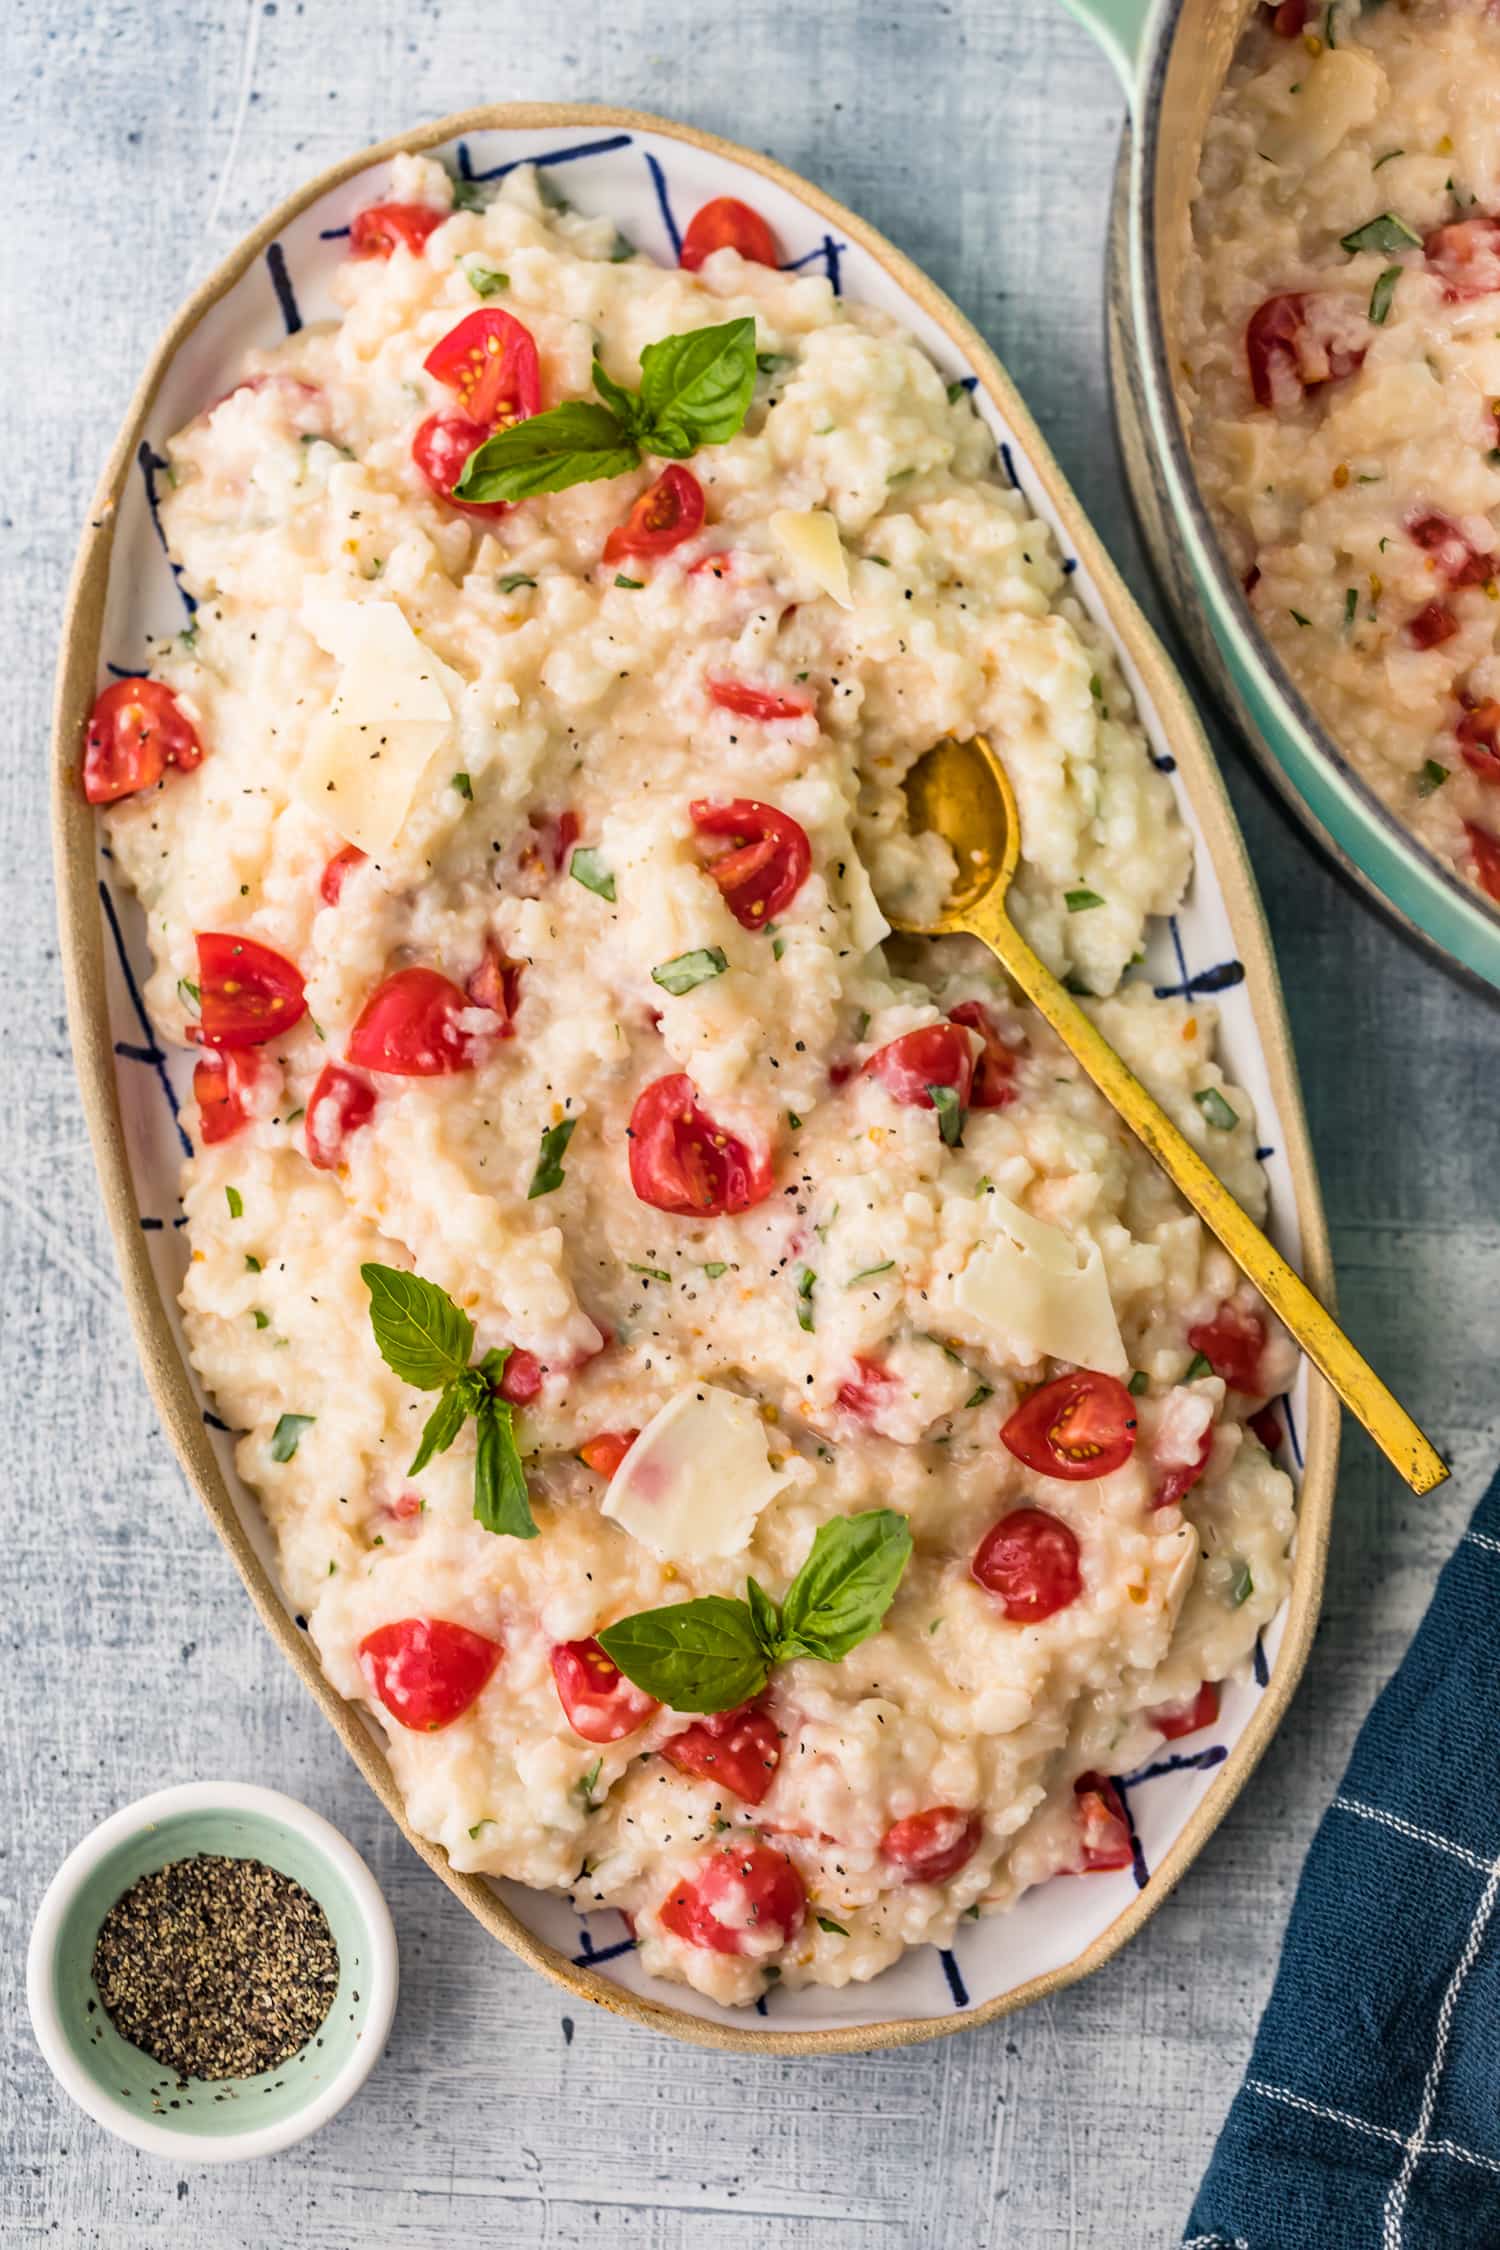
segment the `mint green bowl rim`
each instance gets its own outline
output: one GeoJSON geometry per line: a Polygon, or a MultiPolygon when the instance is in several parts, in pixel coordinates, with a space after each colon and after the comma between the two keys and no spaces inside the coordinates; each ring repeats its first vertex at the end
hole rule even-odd
{"type": "Polygon", "coordinates": [[[383,2051],[399,1987],[396,1938],[387,1905],[364,1860],[328,1820],[284,1794],[255,1784],[210,1781],[183,1784],[151,1794],[109,1816],[69,1853],[47,1888],[33,1924],[27,1963],[28,2004],[38,2044],[58,2083],[94,2120],[138,2148],[183,2164],[234,2161],[271,2155],[314,2131],[342,2108],[367,2078],[383,2051]],[[229,1848],[281,1865],[320,1900],[340,1941],[340,1987],[320,2038],[263,2078],[206,2087],[190,2080],[191,2096],[178,2107],[148,2106],[150,2084],[172,2076],[121,2040],[97,2003],[90,1967],[99,1922],[116,1895],[142,1872],[193,1851],[229,1848]],[[104,2064],[113,2075],[134,2081],[130,2093],[105,2084],[104,2064]]]}

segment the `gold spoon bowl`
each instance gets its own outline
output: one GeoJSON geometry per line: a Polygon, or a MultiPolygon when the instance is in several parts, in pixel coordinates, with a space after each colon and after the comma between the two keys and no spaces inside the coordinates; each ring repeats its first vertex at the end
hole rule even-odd
{"type": "Polygon", "coordinates": [[[1089,1016],[1035,953],[1007,915],[1005,900],[1019,858],[1020,824],[1015,797],[1003,763],[984,736],[962,741],[945,740],[924,754],[907,775],[906,793],[913,831],[935,830],[949,845],[956,861],[957,877],[941,917],[927,924],[891,917],[895,927],[911,935],[971,935],[985,944],[1252,1283],[1340,1398],[1415,1492],[1428,1493],[1450,1474],[1440,1455],[1304,1282],[1237,1202],[1206,1161],[1116,1053],[1089,1016]]]}

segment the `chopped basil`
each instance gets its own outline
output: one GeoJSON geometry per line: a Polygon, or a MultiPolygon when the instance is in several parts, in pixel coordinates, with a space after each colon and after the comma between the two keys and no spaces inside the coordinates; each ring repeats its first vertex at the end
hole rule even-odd
{"type": "Polygon", "coordinates": [[[1358,598],[1357,588],[1351,587],[1345,591],[1344,614],[1344,626],[1346,633],[1352,626],[1356,617],[1358,598]]]}
{"type": "Polygon", "coordinates": [[[602,1755],[594,1760],[593,1765],[574,1783],[574,1791],[586,1812],[595,1809],[594,1790],[599,1780],[602,1767],[602,1755]]]}
{"type": "Polygon", "coordinates": [[[473,792],[471,778],[466,771],[454,772],[451,778],[451,786],[466,800],[473,801],[473,792]]]}
{"type": "Polygon", "coordinates": [[[863,1282],[880,1274],[893,1270],[895,1266],[895,1259],[889,1259],[884,1262],[862,1270],[849,1277],[844,1287],[852,1288],[863,1282]]]}
{"type": "Polygon", "coordinates": [[[964,1402],[965,1410],[977,1408],[994,1394],[991,1387],[981,1382],[964,1402]]]}
{"type": "Polygon", "coordinates": [[[1372,171],[1376,171],[1391,161],[1404,154],[1404,149],[1396,148],[1387,152],[1373,164],[1372,171]]]}
{"type": "Polygon", "coordinates": [[[296,1455],[302,1432],[316,1421],[315,1416],[284,1412],[278,1420],[272,1436],[270,1450],[273,1461],[279,1464],[288,1463],[296,1455]]]}
{"type": "Polygon", "coordinates": [[[1064,895],[1066,905],[1070,914],[1093,909],[1104,905],[1105,901],[1101,895],[1089,888],[1079,887],[1067,891],[1064,895]]]}
{"type": "Polygon", "coordinates": [[[482,266],[472,266],[465,269],[466,277],[477,294],[482,298],[488,298],[510,288],[509,276],[502,271],[482,266]]]}
{"type": "Polygon", "coordinates": [[[1422,238],[1392,211],[1385,211],[1341,239],[1341,247],[1353,255],[1368,250],[1391,254],[1420,245],[1422,238]]]}
{"type": "Polygon", "coordinates": [[[1368,317],[1373,324],[1383,325],[1387,320],[1395,290],[1403,271],[1398,265],[1385,268],[1374,283],[1369,304],[1368,317]]]}
{"type": "Polygon", "coordinates": [[[938,1117],[941,1138],[947,1146],[956,1147],[961,1145],[964,1119],[964,1111],[955,1088],[945,1085],[931,1085],[926,1088],[938,1117]]]}
{"type": "Polygon", "coordinates": [[[621,573],[616,575],[613,583],[616,588],[626,590],[644,590],[645,581],[638,581],[621,573]]]}
{"type": "Polygon", "coordinates": [[[305,1106],[299,1106],[288,1113],[283,1122],[288,1128],[305,1116],[305,1106]]]}
{"type": "Polygon", "coordinates": [[[703,1271],[708,1277],[716,1279],[721,1277],[728,1269],[725,1261],[712,1261],[704,1264],[703,1271]]]}
{"type": "Polygon", "coordinates": [[[565,1176],[562,1162],[577,1123],[576,1118],[566,1118],[541,1132],[539,1158],[528,1189],[528,1201],[554,1191],[562,1184],[565,1176]]]}
{"type": "Polygon", "coordinates": [[[789,1109],[786,1113],[786,1118],[789,1129],[794,1132],[801,1129],[803,1122],[802,1116],[789,1109]]]}
{"type": "Polygon", "coordinates": [[[775,935],[772,942],[772,954],[774,959],[779,962],[783,957],[785,952],[785,941],[781,936],[775,935]]]}
{"type": "Polygon", "coordinates": [[[804,1265],[799,1267],[797,1275],[797,1317],[799,1327],[805,1332],[811,1333],[814,1329],[814,1318],[812,1298],[817,1279],[816,1271],[804,1265]]]}
{"type": "Polygon", "coordinates": [[[854,1032],[854,1038],[857,1043],[863,1042],[868,1033],[871,1019],[869,1011],[862,1009],[857,1017],[854,1032]]]}
{"type": "Polygon", "coordinates": [[[269,1324],[269,1315],[257,1308],[252,1313],[257,1330],[264,1330],[269,1324]]]}
{"type": "Polygon", "coordinates": [[[1126,1388],[1132,1396],[1141,1396],[1147,1391],[1149,1384],[1149,1378],[1143,1371],[1137,1370],[1132,1373],[1126,1388]]]}
{"type": "Polygon", "coordinates": [[[1212,1364],[1202,1352],[1195,1352],[1183,1378],[1183,1382],[1191,1382],[1213,1373],[1212,1364]]]}
{"type": "Polygon", "coordinates": [[[664,1284],[669,1284],[671,1277],[669,1271],[642,1264],[627,1262],[628,1270],[664,1284]]]}
{"type": "Polygon", "coordinates": [[[677,956],[653,968],[651,972],[652,981],[674,996],[679,996],[724,973],[728,966],[727,959],[721,948],[711,947],[698,949],[677,956]]]}
{"type": "Polygon", "coordinates": [[[596,847],[580,847],[572,852],[569,863],[570,876],[592,892],[613,904],[617,896],[614,873],[604,866],[596,847]]]}
{"type": "Polygon", "coordinates": [[[1449,777],[1449,769],[1430,757],[1425,763],[1417,780],[1417,792],[1420,797],[1425,798],[1434,793],[1449,777]]]}
{"type": "Polygon", "coordinates": [[[469,1827],[468,1832],[470,1840],[476,1840],[480,1832],[484,1826],[494,1824],[488,1816],[469,1827]]]}
{"type": "Polygon", "coordinates": [[[1253,1577],[1248,1563],[1242,1560],[1237,1563],[1228,1591],[1229,1605],[1234,1608],[1241,1607],[1254,1591],[1253,1577]]]}
{"type": "Polygon", "coordinates": [[[260,1273],[263,1269],[261,1261],[257,1257],[246,1253],[245,1260],[246,1269],[251,1272],[260,1273]]]}
{"type": "Polygon", "coordinates": [[[835,1934],[847,1937],[849,1933],[846,1927],[830,1917],[818,1913],[815,1918],[820,1929],[829,1934],[835,1934]]]}
{"type": "Polygon", "coordinates": [[[231,1217],[238,1220],[243,1214],[243,1200],[240,1192],[237,1187],[230,1185],[225,1188],[226,1203],[231,1217]]]}
{"type": "Polygon", "coordinates": [[[523,588],[535,588],[537,582],[534,577],[523,573],[514,573],[500,576],[497,581],[498,589],[507,595],[523,588]]]}
{"type": "Polygon", "coordinates": [[[795,364],[795,355],[768,351],[759,351],[755,354],[757,371],[767,377],[778,375],[795,364]]]}
{"type": "MultiPolygon", "coordinates": [[[[452,181],[452,207],[454,211],[483,211],[486,207],[486,200],[479,182],[463,176],[453,176],[452,181]]],[[[538,174],[538,188],[542,183],[542,176],[538,174]]]]}
{"type": "Polygon", "coordinates": [[[1209,1125],[1218,1130],[1231,1130],[1239,1121],[1238,1115],[1217,1088],[1210,1087],[1196,1092],[1193,1096],[1194,1102],[1200,1109],[1209,1125]]]}
{"type": "Polygon", "coordinates": [[[1311,621],[1304,615],[1295,609],[1290,609],[1289,614],[1298,625],[1303,628],[1309,627],[1311,621]]]}
{"type": "Polygon", "coordinates": [[[199,987],[186,978],[178,979],[177,991],[185,1007],[192,1013],[197,1013],[201,1004],[201,999],[199,987]]]}
{"type": "Polygon", "coordinates": [[[949,404],[958,403],[969,395],[969,387],[967,383],[961,380],[954,380],[947,385],[947,396],[949,404]]]}
{"type": "Polygon", "coordinates": [[[608,262],[617,264],[629,261],[637,254],[636,247],[617,227],[608,262]]]}

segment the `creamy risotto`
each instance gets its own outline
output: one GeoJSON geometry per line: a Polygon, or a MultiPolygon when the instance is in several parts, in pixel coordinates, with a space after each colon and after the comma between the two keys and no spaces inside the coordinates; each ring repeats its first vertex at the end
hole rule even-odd
{"type": "Polygon", "coordinates": [[[149,921],[152,1015],[167,1039],[197,1044],[184,1309],[191,1350],[278,1539],[282,1571],[330,1680],[381,1724],[411,1822],[459,1866],[626,1912],[648,1969],[733,2004],[785,1982],[858,1980],[1049,1877],[1129,1867],[1132,1839],[1111,1774],[1204,1727],[1287,1590],[1292,1491],[1266,1450],[1293,1355],[1196,1219],[977,947],[891,942],[883,909],[932,912],[953,873],[943,847],[906,830],[901,776],[935,739],[987,730],[1013,773],[1025,829],[1016,916],[1252,1212],[1265,1205],[1250,1102],[1214,1062],[1215,1012],[1121,980],[1151,915],[1181,897],[1190,849],[1109,651],[1071,596],[1051,537],[999,475],[984,424],[904,332],[805,273],[781,272],[764,222],[728,201],[698,214],[676,271],[628,255],[610,224],[546,206],[523,170],[483,209],[456,209],[442,168],[398,160],[387,200],[356,219],[336,321],[262,355],[170,445],[162,528],[197,610],[193,629],[99,699],[84,777],[149,921]]]}
{"type": "Polygon", "coordinates": [[[1184,377],[1198,475],[1266,635],[1356,771],[1436,855],[1500,901],[1500,215],[1500,21],[1486,0],[1393,0],[1387,5],[1283,3],[1255,9],[1204,141],[1184,310],[1184,377]]]}

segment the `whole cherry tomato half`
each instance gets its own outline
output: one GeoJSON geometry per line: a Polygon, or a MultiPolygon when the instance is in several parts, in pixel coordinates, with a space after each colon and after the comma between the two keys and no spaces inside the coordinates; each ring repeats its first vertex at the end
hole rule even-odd
{"type": "Polygon", "coordinates": [[[1209,1361],[1210,1368],[1232,1389],[1251,1395],[1263,1395],[1262,1361],[1267,1342],[1266,1325],[1258,1313],[1242,1308],[1234,1299],[1227,1299],[1220,1305],[1210,1320],[1190,1326],[1187,1339],[1193,1350],[1209,1361]]]}
{"type": "Polygon", "coordinates": [[[1085,1368],[1043,1384],[1027,1395],[1002,1426],[1001,1440],[1017,1459],[1039,1474],[1066,1481],[1079,1481],[1106,1476],[1127,1463],[1135,1449],[1136,1407],[1129,1391],[1113,1376],[1085,1368]]]}
{"type": "Polygon", "coordinates": [[[896,1821],[882,1839],[881,1852],[905,1869],[908,1882],[941,1883],[959,1871],[973,1855],[984,1829],[980,1814],[950,1805],[939,1805],[896,1821]]]}
{"type": "Polygon", "coordinates": [[[724,197],[714,199],[694,213],[683,238],[679,262],[685,270],[697,271],[714,252],[726,247],[735,249],[744,259],[774,267],[780,262],[777,240],[765,220],[750,206],[735,198],[724,197]]]}
{"type": "Polygon", "coordinates": [[[436,380],[455,392],[464,415],[490,432],[535,416],[540,404],[540,376],[535,340],[521,322],[497,307],[484,307],[465,316],[427,355],[423,366],[436,380]]]}
{"type": "Polygon", "coordinates": [[[1070,1527],[1050,1513],[1034,1507],[1022,1507],[1001,1518],[983,1538],[972,1562],[972,1574],[978,1583],[999,1597],[1007,1619],[1020,1624],[1038,1623],[1072,1604],[1083,1590],[1077,1539],[1070,1527]]]}
{"type": "Polygon", "coordinates": [[[728,839],[729,849],[708,862],[708,871],[738,922],[747,929],[763,929],[790,903],[811,870],[811,847],[805,831],[788,815],[769,805],[748,799],[734,799],[721,803],[694,799],[689,808],[695,828],[703,835],[728,839]]]}
{"type": "Polygon", "coordinates": [[[1347,302],[1333,296],[1314,293],[1282,293],[1266,299],[1249,318],[1245,341],[1252,390],[1258,406],[1282,409],[1298,402],[1307,390],[1354,373],[1363,362],[1367,346],[1357,341],[1347,302]]]}
{"type": "Polygon", "coordinates": [[[557,1691],[571,1729],[587,1742],[609,1744],[638,1730],[661,1706],[627,1679],[594,1638],[553,1646],[550,1661],[557,1691]]]}
{"type": "Polygon", "coordinates": [[[679,1770],[723,1788],[747,1803],[759,1804],[768,1793],[781,1759],[781,1734],[773,1719],[760,1703],[752,1702],[727,1712],[703,1716],[661,1745],[661,1754],[679,1770]]]}
{"type": "Polygon", "coordinates": [[[1150,1505],[1155,1509],[1178,1504],[1200,1481],[1208,1465],[1214,1443],[1214,1425],[1211,1421],[1204,1431],[1199,1449],[1193,1460],[1168,1466],[1159,1474],[1150,1505]]]}
{"type": "Polygon", "coordinates": [[[434,969],[412,966],[387,978],[366,1003],[350,1035],[347,1059],[365,1069],[392,1075],[423,1077],[452,1074],[475,1067],[475,1040],[462,1026],[461,1018],[475,1005],[461,989],[434,969]]]}
{"type": "Polygon", "coordinates": [[[1465,822],[1465,833],[1473,860],[1476,879],[1489,897],[1500,903],[1500,840],[1477,824],[1465,822]]]}
{"type": "Polygon", "coordinates": [[[949,1012],[949,1020],[978,1034],[984,1045],[974,1063],[969,1106],[976,1110],[1006,1107],[1017,1099],[1016,1075],[1017,1055],[1000,1040],[992,1018],[981,1002],[970,1000],[955,1005],[949,1012]]]}
{"type": "Polygon", "coordinates": [[[349,1136],[369,1123],[375,1111],[376,1095],[367,1080],[336,1062],[324,1066],[306,1104],[305,1141],[309,1159],[315,1168],[335,1171],[344,1161],[345,1142],[349,1136]]]}
{"type": "Polygon", "coordinates": [[[443,501],[477,517],[496,518],[509,512],[509,503],[502,501],[484,503],[457,498],[454,489],[471,455],[490,433],[486,427],[461,414],[434,415],[420,425],[412,441],[412,456],[430,490],[443,501]]]}
{"type": "Polygon", "coordinates": [[[347,877],[366,860],[367,854],[359,847],[349,843],[332,856],[324,868],[319,883],[319,894],[324,904],[334,907],[338,903],[347,877]]]}
{"type": "Polygon", "coordinates": [[[806,1892],[800,1877],[788,1859],[764,1842],[749,1842],[739,1847],[725,1847],[704,1860],[693,1874],[681,1880],[658,1911],[662,1926],[688,1944],[732,1955],[752,1954],[760,1959],[789,1943],[801,1929],[806,1910],[806,1892]]]}
{"type": "Polygon", "coordinates": [[[635,1102],[629,1126],[629,1172],[633,1190],[641,1201],[674,1215],[704,1218],[738,1213],[763,1200],[771,1191],[775,1174],[767,1155],[719,1127],[698,1106],[691,1080],[684,1074],[673,1074],[646,1087],[635,1102]]]}
{"type": "Polygon", "coordinates": [[[296,966],[272,949],[248,937],[212,932],[196,934],[200,996],[199,1035],[203,1044],[218,1049],[245,1049],[263,1045],[293,1027],[306,1012],[303,979],[296,966]]]}
{"type": "Polygon", "coordinates": [[[872,1054],[863,1065],[863,1074],[877,1078],[894,1100],[904,1105],[934,1108],[933,1086],[952,1088],[961,1109],[968,1108],[974,1069],[972,1044],[966,1030],[947,1021],[907,1031],[872,1054]]]}
{"type": "Polygon", "coordinates": [[[1180,1702],[1160,1705],[1147,1710],[1144,1715],[1151,1725],[1167,1740],[1184,1738],[1215,1723],[1220,1711],[1220,1689],[1217,1683],[1204,1682],[1195,1695],[1180,1702]]]}
{"type": "Polygon", "coordinates": [[[631,557],[649,558],[665,554],[695,535],[703,526],[705,509],[702,487],[689,470],[674,463],[635,501],[625,523],[609,533],[601,557],[609,565],[631,557]]]}
{"type": "Polygon", "coordinates": [[[399,246],[415,254],[420,253],[429,235],[450,215],[429,205],[388,203],[368,207],[355,215],[350,227],[350,255],[357,259],[389,259],[399,246]]]}
{"type": "Polygon", "coordinates": [[[105,804],[156,785],[168,765],[186,773],[200,765],[204,751],[198,735],[175,695],[162,681],[132,678],[116,681],[102,691],[95,702],[85,733],[82,781],[85,798],[92,804],[105,804]]]}
{"type": "Polygon", "coordinates": [[[216,1145],[234,1136],[250,1120],[247,1103],[259,1074],[259,1063],[252,1051],[206,1054],[194,1065],[193,1092],[199,1107],[199,1137],[205,1145],[216,1145]]]}
{"type": "Polygon", "coordinates": [[[360,1642],[358,1654],[367,1685],[398,1723],[415,1731],[436,1731],[460,1717],[477,1700],[503,1654],[501,1644],[470,1629],[442,1619],[413,1617],[379,1626],[360,1642]]]}
{"type": "Polygon", "coordinates": [[[1080,1776],[1074,1785],[1081,1856],[1079,1873],[1121,1870],[1133,1866],[1134,1852],[1125,1806],[1113,1781],[1096,1772],[1080,1776]]]}

